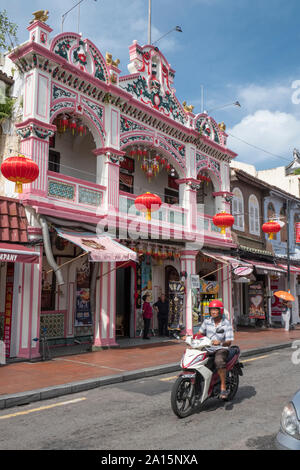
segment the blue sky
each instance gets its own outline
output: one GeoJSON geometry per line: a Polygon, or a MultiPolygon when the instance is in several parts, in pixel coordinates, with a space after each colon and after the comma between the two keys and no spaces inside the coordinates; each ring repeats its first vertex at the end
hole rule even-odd
{"type": "MultiPolygon", "coordinates": [[[[179,100],[195,105],[195,112],[201,112],[201,86],[204,87],[205,109],[209,110],[238,100],[242,107],[229,106],[211,113],[217,122],[225,121],[229,135],[228,146],[239,154],[238,160],[254,164],[258,170],[287,164],[292,157],[293,147],[300,148],[300,104],[292,103],[292,97],[296,90],[292,88],[293,81],[300,80],[300,30],[299,26],[300,0],[152,0],[152,42],[177,25],[182,27],[183,33],[173,32],[157,44],[176,71],[174,86],[179,100]],[[245,144],[241,139],[276,155],[275,157],[245,144]]],[[[127,73],[128,47],[135,38],[142,45],[147,42],[147,22],[148,0],[86,0],[81,4],[80,17],[80,32],[95,43],[103,54],[108,51],[121,60],[120,66],[123,75],[127,73]]],[[[50,13],[48,23],[54,30],[52,35],[60,33],[61,15],[76,4],[78,0],[54,0],[50,2],[12,0],[2,3],[1,7],[6,9],[10,18],[19,25],[18,34],[19,43],[28,39],[27,28],[32,12],[47,7],[50,13]]],[[[67,16],[63,31],[77,31],[78,10],[76,9],[67,16]]]]}

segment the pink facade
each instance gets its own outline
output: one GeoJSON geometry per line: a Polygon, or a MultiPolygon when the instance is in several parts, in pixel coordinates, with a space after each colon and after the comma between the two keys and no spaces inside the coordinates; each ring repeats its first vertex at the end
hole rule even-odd
{"type": "MultiPolygon", "coordinates": [[[[29,41],[10,54],[10,60],[20,62],[23,71],[24,107],[23,121],[15,126],[21,141],[21,151],[39,164],[40,176],[34,183],[25,186],[21,199],[27,210],[33,241],[41,237],[41,218],[46,221],[51,230],[55,225],[90,231],[107,230],[127,247],[136,249],[140,245],[150,250],[152,273],[148,282],[154,302],[164,289],[170,272],[186,272],[183,326],[187,334],[192,331],[192,297],[190,276],[196,273],[196,262],[199,252],[204,246],[226,250],[234,246],[229,229],[223,237],[212,223],[213,214],[229,208],[225,198],[230,190],[228,175],[229,163],[236,155],[226,147],[226,134],[213,119],[205,114],[195,114],[183,107],[176,97],[173,87],[175,72],[161,52],[152,46],[141,46],[134,42],[129,49],[130,54],[129,75],[121,76],[118,64],[109,55],[105,58],[94,44],[75,33],[62,33],[50,40],[51,27],[37,21],[29,27],[29,41]],[[163,205],[148,223],[134,208],[134,198],[146,191],[160,193],[163,205]],[[160,171],[148,178],[141,168],[142,162],[156,158],[160,163],[160,171]],[[63,118],[75,121],[86,129],[83,136],[62,128],[63,118]],[[200,174],[209,178],[208,195],[201,189],[200,174]],[[155,257],[155,249],[170,254],[164,259],[155,257]]],[[[112,262],[84,264],[88,257],[81,256],[75,245],[61,245],[52,232],[52,248],[56,263],[62,266],[63,285],[57,286],[53,298],[53,270],[45,253],[41,256],[40,271],[30,268],[21,271],[32,287],[38,285],[42,292],[37,301],[33,296],[25,300],[31,313],[21,319],[19,356],[26,357],[33,354],[31,338],[34,331],[38,337],[41,317],[45,324],[59,318],[64,337],[71,340],[86,328],[93,339],[93,346],[98,347],[116,345],[116,336],[119,329],[127,336],[134,337],[137,333],[141,316],[137,284],[137,268],[131,265],[121,267],[112,262]],[[79,284],[83,278],[84,269],[88,269],[94,285],[80,290],[90,289],[92,308],[88,329],[78,313],[79,284]],[[118,296],[120,289],[131,313],[124,313],[125,321],[120,326],[118,296]],[[131,294],[127,299],[126,289],[131,294]]],[[[231,316],[231,281],[225,273],[225,268],[220,269],[224,281],[221,289],[227,315],[231,316]]],[[[59,339],[59,333],[54,333],[53,338],[59,339]]]]}

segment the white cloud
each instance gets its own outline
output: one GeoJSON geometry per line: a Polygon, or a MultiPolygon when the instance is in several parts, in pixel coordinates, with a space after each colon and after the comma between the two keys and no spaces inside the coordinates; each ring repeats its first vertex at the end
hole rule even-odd
{"type": "Polygon", "coordinates": [[[259,169],[285,165],[292,160],[292,154],[294,147],[300,148],[300,119],[288,113],[277,111],[273,112],[269,110],[259,110],[254,113],[246,116],[237,124],[228,130],[229,137],[228,140],[228,147],[238,153],[238,160],[253,164],[259,169]],[[242,140],[262,149],[267,150],[270,154],[264,152],[248,145],[241,141],[242,140]],[[230,134],[240,139],[238,140],[230,136],[230,134]],[[269,155],[273,154],[277,156],[269,155]]]}

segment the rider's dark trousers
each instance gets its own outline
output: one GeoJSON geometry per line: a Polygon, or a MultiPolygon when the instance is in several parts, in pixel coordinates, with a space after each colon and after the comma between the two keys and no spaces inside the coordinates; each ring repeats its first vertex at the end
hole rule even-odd
{"type": "Polygon", "coordinates": [[[227,349],[220,349],[215,352],[215,363],[216,369],[219,369],[226,368],[227,358],[228,358],[229,350],[227,349]]]}

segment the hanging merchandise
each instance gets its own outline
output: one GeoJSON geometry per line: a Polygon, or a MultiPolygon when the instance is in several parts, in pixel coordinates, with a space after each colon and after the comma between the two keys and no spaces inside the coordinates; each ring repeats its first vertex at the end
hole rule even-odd
{"type": "Polygon", "coordinates": [[[37,164],[32,160],[22,155],[17,156],[9,157],[4,160],[1,165],[1,171],[4,177],[10,181],[15,183],[15,193],[23,193],[22,185],[31,183],[37,179],[39,175],[39,168],[37,164]]]}
{"type": "Polygon", "coordinates": [[[169,331],[171,331],[176,334],[180,332],[184,325],[183,322],[183,310],[185,291],[184,283],[179,281],[169,281],[169,310],[168,327],[169,331]]]}

